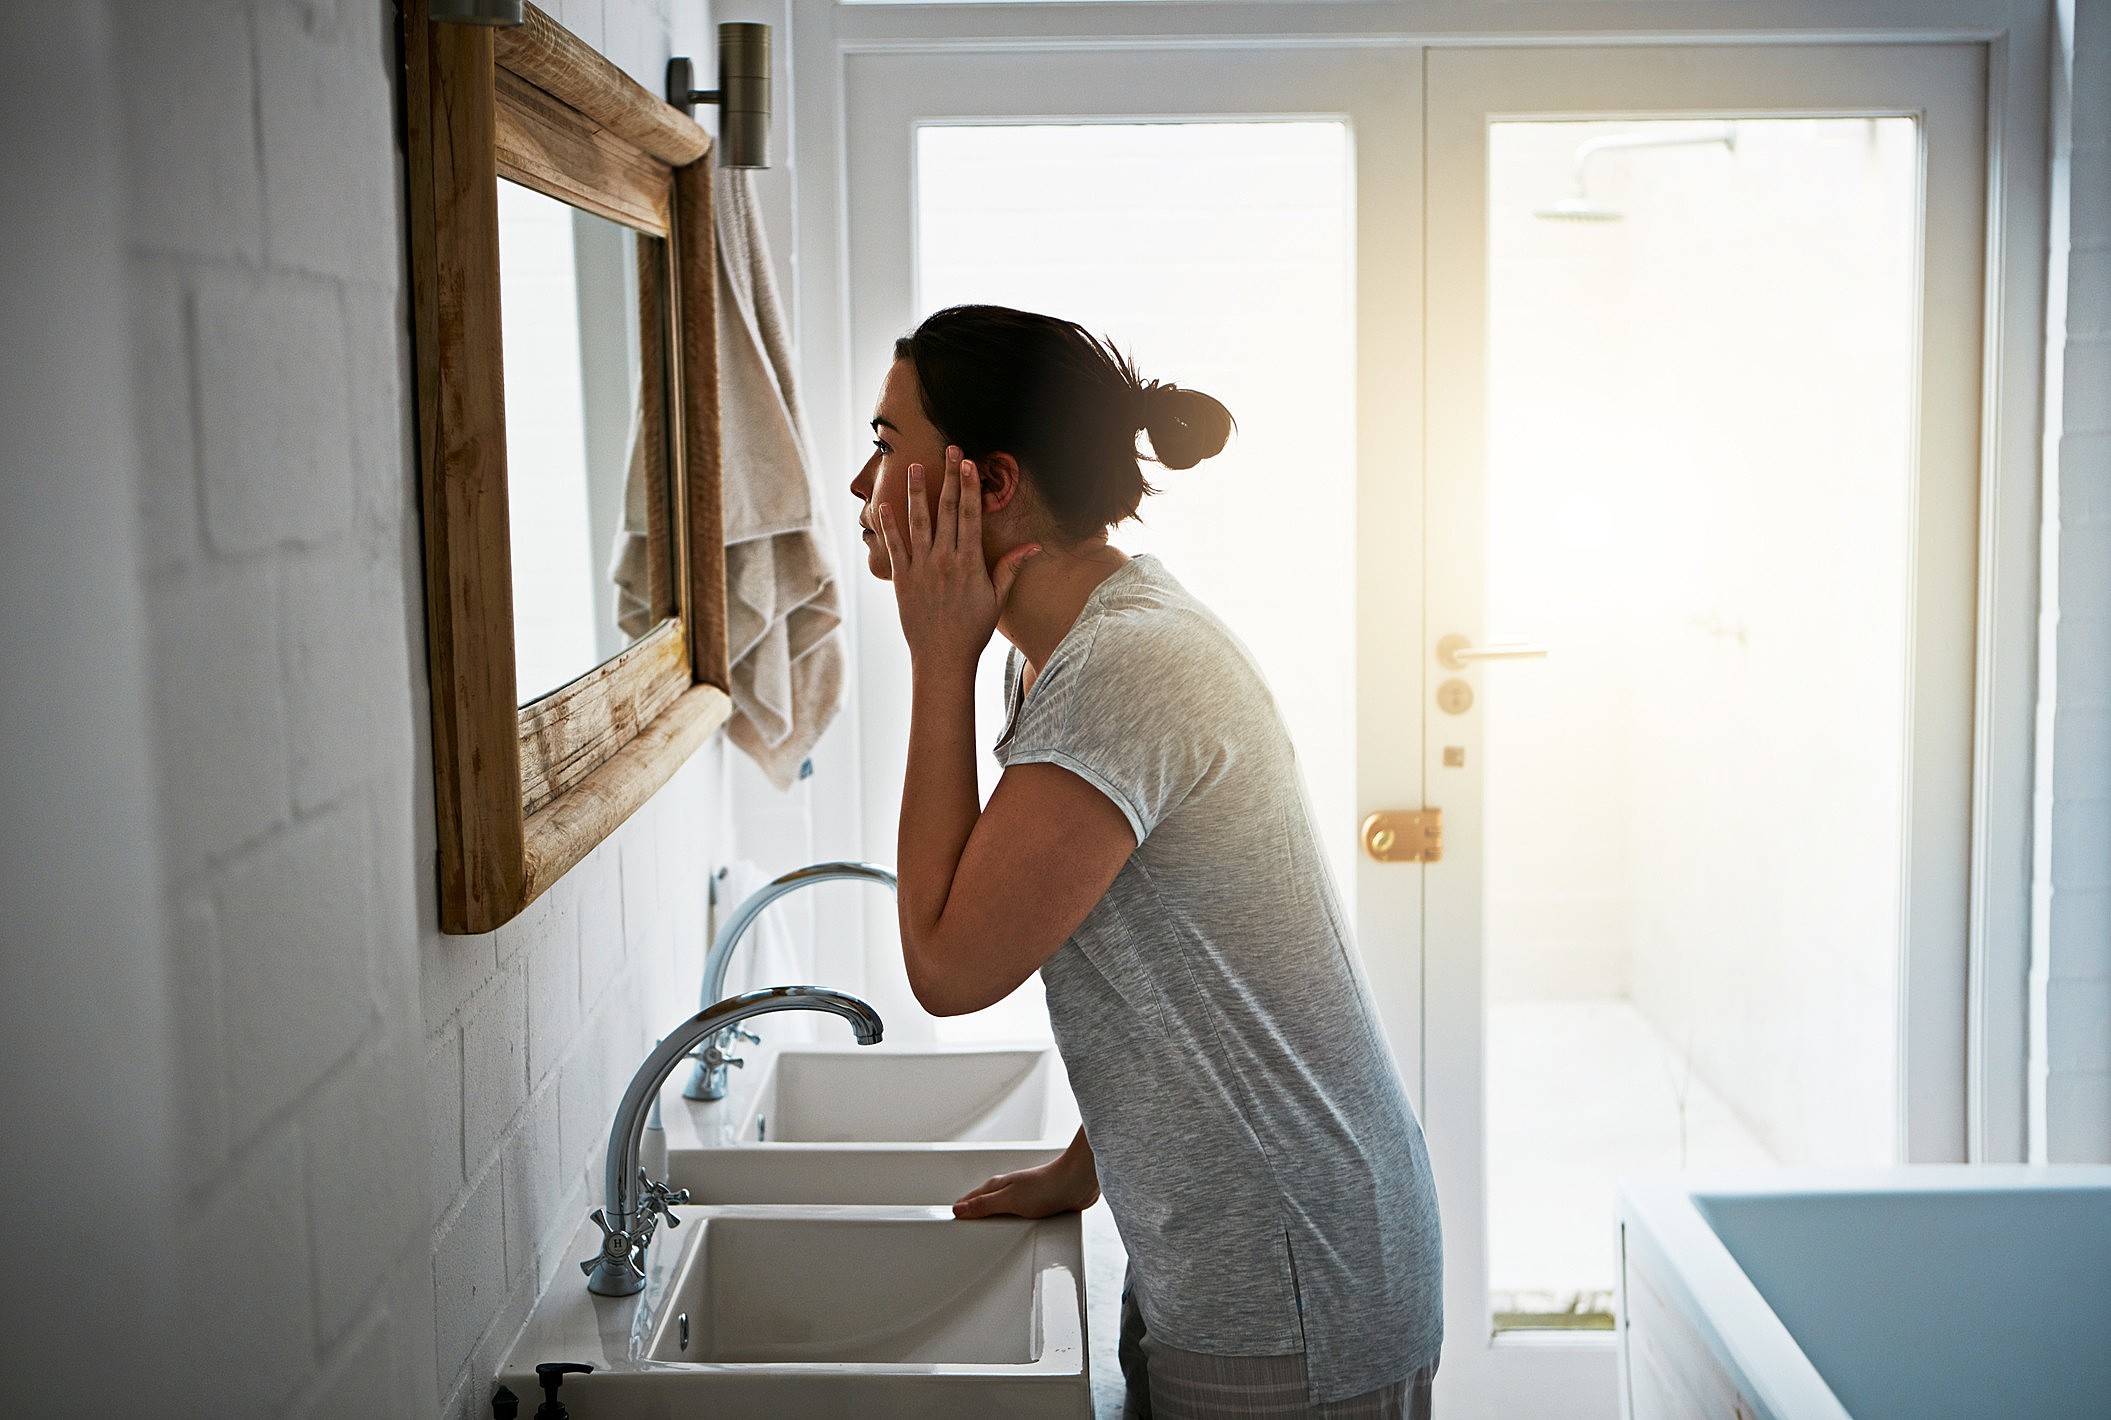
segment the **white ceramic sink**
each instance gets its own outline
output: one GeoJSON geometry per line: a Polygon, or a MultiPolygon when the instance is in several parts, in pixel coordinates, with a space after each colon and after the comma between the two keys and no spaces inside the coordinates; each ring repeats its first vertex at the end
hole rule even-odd
{"type": "Polygon", "coordinates": [[[1066,1142],[1076,1122],[1060,1060],[1052,1049],[988,1047],[865,1048],[833,1045],[788,1047],[774,1055],[736,1132],[738,1143],[1066,1142]]]}
{"type": "Polygon", "coordinates": [[[1058,1055],[1047,1046],[815,1046],[788,1046],[757,1063],[758,1077],[724,1106],[669,1101],[668,1180],[699,1204],[819,1204],[946,1205],[991,1176],[1043,1163],[1068,1144],[1077,1127],[1077,1114],[1058,1055]]]}
{"type": "MultiPolygon", "coordinates": [[[[945,1209],[754,1206],[697,1209],[657,1244],[646,1291],[632,1298],[594,1298],[566,1268],[535,1309],[497,1376],[518,1395],[535,1395],[533,1366],[539,1361],[585,1361],[597,1372],[567,1381],[563,1393],[575,1413],[613,1420],[686,1414],[849,1415],[947,1420],[994,1416],[1089,1420],[1091,1409],[1085,1345],[1082,1241],[1078,1217],[955,1221],[945,1209]]],[[[588,1256],[598,1236],[589,1224],[575,1237],[573,1251],[588,1256]]]]}

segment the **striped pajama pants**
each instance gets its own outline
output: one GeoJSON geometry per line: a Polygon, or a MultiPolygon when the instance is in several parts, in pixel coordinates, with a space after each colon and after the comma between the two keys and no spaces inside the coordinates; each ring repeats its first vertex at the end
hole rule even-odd
{"type": "Polygon", "coordinates": [[[1124,1288],[1118,1355],[1127,1387],[1122,1420],[1375,1420],[1430,1420],[1433,1367],[1425,1367],[1406,1379],[1359,1396],[1316,1406],[1309,1400],[1304,1356],[1215,1356],[1175,1348],[1149,1335],[1131,1292],[1124,1288]]]}

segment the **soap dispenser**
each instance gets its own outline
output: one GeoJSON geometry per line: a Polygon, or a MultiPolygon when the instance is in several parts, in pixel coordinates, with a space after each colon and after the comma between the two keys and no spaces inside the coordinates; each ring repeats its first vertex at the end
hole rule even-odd
{"type": "Polygon", "coordinates": [[[565,1374],[582,1374],[591,1372],[595,1369],[591,1364],[566,1362],[539,1363],[535,1368],[539,1382],[545,1394],[545,1400],[537,1410],[535,1420],[569,1420],[568,1409],[557,1397],[565,1374]]]}

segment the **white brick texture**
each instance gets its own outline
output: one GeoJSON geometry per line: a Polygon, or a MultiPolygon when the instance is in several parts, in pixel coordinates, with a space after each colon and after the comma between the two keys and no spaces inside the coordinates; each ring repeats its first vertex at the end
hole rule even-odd
{"type": "MultiPolygon", "coordinates": [[[[429,719],[396,43],[393,0],[105,0],[125,92],[126,219],[141,569],[147,591],[161,852],[176,979],[180,1258],[190,1397],[217,1416],[484,1415],[498,1355],[543,1286],[580,1284],[564,1248],[595,1192],[610,1113],[652,1030],[687,1012],[693,979],[668,1003],[677,929],[701,934],[704,875],[726,855],[722,745],[712,744],[609,842],[503,932],[459,939],[437,932],[429,719]]],[[[552,11],[655,90],[668,50],[669,7],[649,0],[565,0],[552,11]]]]}
{"type": "Polygon", "coordinates": [[[374,1022],[368,959],[372,929],[366,910],[370,879],[364,823],[349,813],[335,812],[276,837],[229,869],[216,896],[231,1128],[238,1144],[263,1127],[347,1056],[374,1022]]]}
{"type": "Polygon", "coordinates": [[[257,260],[262,252],[262,177],[256,141],[256,87],[250,35],[243,12],[228,5],[142,0],[125,0],[110,7],[127,101],[124,105],[130,180],[130,237],[137,247],[209,257],[257,260]]]}
{"type": "Polygon", "coordinates": [[[466,1177],[463,1144],[463,1071],[460,1028],[448,1028],[430,1042],[424,1065],[425,1124],[427,1129],[429,1216],[434,1222],[459,1198],[466,1177]]]}
{"type": "Polygon", "coordinates": [[[259,66],[266,245],[271,263],[361,281],[394,283],[400,269],[401,243],[379,239],[374,218],[401,203],[402,181],[397,159],[394,89],[371,81],[374,61],[394,48],[394,36],[383,43],[384,8],[347,2],[339,24],[325,28],[309,24],[289,9],[275,6],[259,10],[255,20],[259,66]]]}
{"type": "Polygon", "coordinates": [[[205,566],[150,583],[148,602],[157,718],[164,856],[175,879],[192,878],[209,863],[263,837],[285,819],[290,803],[290,751],[277,639],[277,582],[270,567],[247,563],[205,566]]]}
{"type": "Polygon", "coordinates": [[[284,570],[281,594],[288,718],[292,744],[292,784],[296,806],[310,813],[360,788],[371,771],[375,750],[376,700],[382,686],[399,675],[405,650],[393,607],[383,600],[382,578],[376,576],[368,553],[348,541],[289,563],[284,570]]]}
{"type": "Polygon", "coordinates": [[[215,276],[197,292],[194,339],[199,395],[205,515],[208,538],[216,551],[232,554],[252,552],[282,541],[321,542],[349,526],[353,497],[349,376],[343,312],[334,286],[308,277],[283,273],[255,280],[245,275],[215,276]]]}
{"type": "Polygon", "coordinates": [[[539,1088],[557,1072],[577,1033],[580,1020],[579,922],[567,883],[559,883],[547,896],[564,899],[562,917],[545,922],[547,929],[525,952],[528,995],[528,1072],[531,1088],[539,1088]]]}
{"type": "Polygon", "coordinates": [[[325,1082],[309,1112],[313,1122],[305,1134],[317,1314],[322,1336],[335,1337],[351,1330],[399,1253],[427,1236],[428,1219],[424,1210],[405,1210],[393,1192],[399,1180],[423,1176],[425,1131],[406,1127],[400,1103],[422,1095],[419,1058],[413,1033],[402,1035],[385,1034],[325,1082]]]}
{"type": "Polygon", "coordinates": [[[526,1097],[527,997],[524,974],[517,966],[507,970],[477,1002],[463,1023],[464,1127],[465,1158],[472,1174],[488,1164],[513,1124],[514,1115],[526,1097]]]}
{"type": "Polygon", "coordinates": [[[150,571],[163,571],[195,561],[203,550],[192,391],[189,380],[189,299],[179,262],[140,261],[134,271],[132,368],[137,443],[140,451],[143,548],[150,571]]]}
{"type": "Polygon", "coordinates": [[[456,1214],[442,1225],[434,1245],[434,1295],[437,1349],[443,1366],[464,1363],[505,1301],[505,1245],[501,1170],[495,1167],[485,1171],[456,1214]]]}
{"type": "Polygon", "coordinates": [[[177,1100],[179,1105],[178,1158],[187,1192],[200,1192],[218,1176],[228,1157],[229,1144],[225,1031],[222,1022],[217,924],[210,898],[201,890],[173,904],[174,931],[171,980],[175,990],[177,1100]]]}
{"type": "Polygon", "coordinates": [[[189,1331],[185,1353],[193,1373],[178,1393],[212,1400],[214,1414],[230,1417],[275,1417],[310,1373],[316,1350],[316,1329],[306,1257],[309,1224],[300,1137],[288,1130],[252,1152],[193,1218],[180,1256],[186,1292],[194,1302],[185,1312],[189,1331]]]}

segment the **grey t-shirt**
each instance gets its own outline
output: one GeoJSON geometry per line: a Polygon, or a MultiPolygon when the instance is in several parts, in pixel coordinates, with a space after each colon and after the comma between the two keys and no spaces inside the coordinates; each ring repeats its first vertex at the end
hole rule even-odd
{"type": "Polygon", "coordinates": [[[1007,667],[1008,724],[995,749],[1001,764],[1054,763],[1083,776],[1123,810],[1139,842],[1110,889],[1041,971],[1054,1031],[1129,1259],[1134,1290],[1148,1329],[1173,1347],[1224,1356],[1304,1353],[1314,1402],[1344,1399],[1396,1382],[1436,1359],[1441,1337],[1440,1242],[1435,1192],[1422,1136],[1389,1055],[1310,816],[1289,738],[1256,665],[1226,627],[1150,557],[1136,557],[1099,585],[1023,700],[1018,653],[1007,667]]]}

